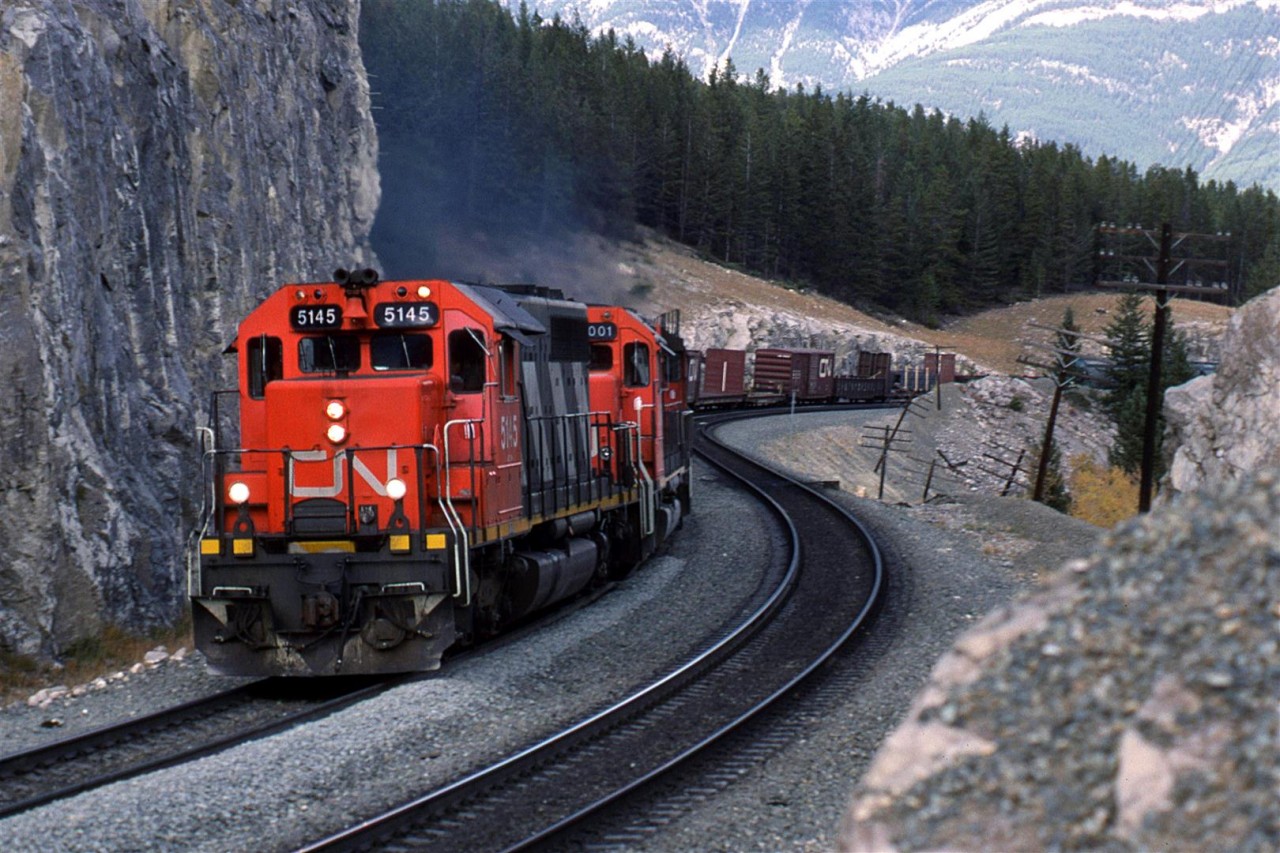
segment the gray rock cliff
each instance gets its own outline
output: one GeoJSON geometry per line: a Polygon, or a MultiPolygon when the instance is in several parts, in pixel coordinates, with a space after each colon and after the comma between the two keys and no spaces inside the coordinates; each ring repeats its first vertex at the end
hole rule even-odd
{"type": "Polygon", "coordinates": [[[1174,449],[1160,496],[1165,500],[1222,481],[1236,479],[1259,468],[1280,466],[1280,442],[1276,433],[1280,428],[1280,287],[1255,298],[1235,312],[1222,342],[1223,357],[1217,372],[1168,390],[1164,403],[1168,431],[1164,446],[1174,449]]]}
{"type": "Polygon", "coordinates": [[[369,262],[367,235],[379,198],[376,139],[357,36],[359,4],[334,0],[6,0],[0,14],[0,404],[0,649],[50,655],[109,621],[137,627],[172,620],[185,604],[184,550],[199,502],[194,428],[205,420],[210,390],[235,383],[221,353],[243,313],[282,281],[328,278],[335,265],[369,262]]]}

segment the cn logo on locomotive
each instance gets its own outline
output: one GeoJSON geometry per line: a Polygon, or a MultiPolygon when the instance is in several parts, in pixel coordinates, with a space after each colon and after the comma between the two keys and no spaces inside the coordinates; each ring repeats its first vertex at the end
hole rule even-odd
{"type": "MultiPolygon", "coordinates": [[[[297,482],[297,468],[295,463],[322,463],[328,461],[328,453],[323,450],[310,451],[293,451],[289,457],[289,471],[290,495],[300,498],[335,498],[343,492],[345,479],[345,452],[336,452],[332,459],[332,480],[330,485],[299,486],[297,482]]],[[[359,456],[352,452],[352,469],[378,496],[387,497],[386,483],[397,476],[397,451],[389,448],[386,452],[387,476],[381,480],[373,473],[359,456]]]]}

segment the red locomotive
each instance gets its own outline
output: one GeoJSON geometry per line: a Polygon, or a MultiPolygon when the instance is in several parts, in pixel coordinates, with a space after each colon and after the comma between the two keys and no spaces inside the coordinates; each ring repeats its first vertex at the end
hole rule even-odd
{"type": "Polygon", "coordinates": [[[204,455],[205,511],[190,581],[196,643],[216,672],[241,675],[369,674],[435,669],[444,651],[457,642],[489,634],[538,609],[577,593],[598,577],[623,574],[657,547],[689,509],[689,454],[682,346],[677,333],[656,330],[625,308],[587,306],[546,287],[472,285],[436,280],[380,282],[375,271],[338,271],[333,282],[286,285],[244,319],[231,350],[238,355],[239,392],[216,393],[204,455]],[[226,444],[219,404],[231,397],[239,406],[239,442],[226,444]]]}

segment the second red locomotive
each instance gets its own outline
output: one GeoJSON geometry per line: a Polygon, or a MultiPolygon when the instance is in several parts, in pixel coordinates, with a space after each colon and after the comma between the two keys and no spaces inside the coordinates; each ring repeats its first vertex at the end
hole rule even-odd
{"type": "Polygon", "coordinates": [[[625,308],[583,305],[547,287],[470,285],[439,280],[379,281],[374,271],[338,272],[332,282],[286,285],[243,320],[231,350],[237,354],[239,391],[215,394],[213,424],[205,436],[205,512],[190,581],[196,643],[216,672],[244,675],[388,673],[434,669],[445,650],[461,640],[489,634],[608,575],[622,575],[656,548],[689,509],[689,451],[683,346],[669,318],[658,330],[625,308]],[[227,401],[238,405],[238,440],[223,423],[227,401]]]}

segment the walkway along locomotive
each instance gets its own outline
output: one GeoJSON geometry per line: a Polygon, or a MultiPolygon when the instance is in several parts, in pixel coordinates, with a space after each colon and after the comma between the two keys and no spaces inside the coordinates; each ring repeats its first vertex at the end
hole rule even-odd
{"type": "Polygon", "coordinates": [[[485,636],[606,576],[621,576],[654,551],[689,509],[689,436],[683,372],[686,357],[674,314],[655,328],[625,308],[585,305],[538,286],[486,286],[431,280],[380,282],[375,271],[338,271],[333,282],[286,285],[245,318],[229,351],[237,355],[239,391],[215,392],[210,429],[203,431],[204,508],[189,580],[196,644],[216,672],[241,675],[370,674],[434,669],[454,642],[485,636]],[[227,410],[229,400],[238,404],[239,442],[228,442],[227,410]]]}

